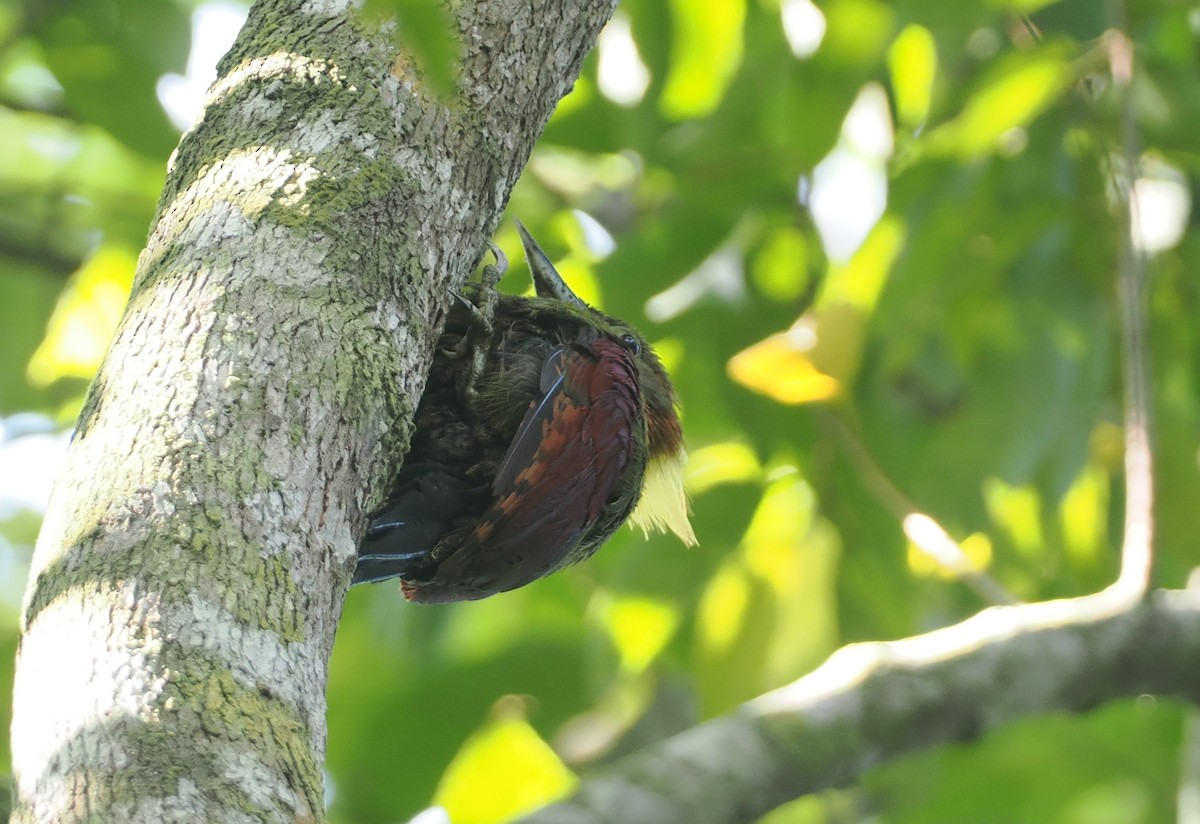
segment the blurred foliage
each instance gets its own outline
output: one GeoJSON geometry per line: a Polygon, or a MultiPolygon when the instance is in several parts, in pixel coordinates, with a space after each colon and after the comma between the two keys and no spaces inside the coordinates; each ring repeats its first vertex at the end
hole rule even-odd
{"type": "MultiPolygon", "coordinates": [[[[596,559],[519,591],[463,606],[410,607],[390,585],[355,589],[346,605],[329,683],[329,793],[334,822],[399,821],[436,799],[464,822],[496,821],[569,789],[575,775],[804,674],[844,642],[905,636],[962,619],[984,605],[950,567],[904,535],[896,501],[925,512],[963,545],[965,562],[1027,601],[1092,591],[1114,576],[1122,506],[1120,389],[1114,282],[1116,231],[1110,202],[1127,172],[1114,162],[1120,126],[1100,0],[634,0],[624,5],[546,132],[510,202],[582,295],[641,326],[663,354],[679,386],[692,457],[688,476],[700,548],[624,530],[596,559]]],[[[176,136],[154,93],[158,77],[183,70],[194,5],[166,0],[5,0],[0,6],[0,334],[0,475],[26,479],[35,466],[15,459],[32,411],[68,428],[116,319],[176,136]]],[[[1139,700],[1077,718],[1034,719],[962,746],[940,748],[874,771],[859,788],[803,799],[771,814],[768,822],[1154,822],[1172,818],[1184,725],[1179,706],[1139,700]]],[[[1138,54],[1131,101],[1147,167],[1175,213],[1146,197],[1142,219],[1161,237],[1149,259],[1157,451],[1159,583],[1177,587],[1200,558],[1194,535],[1200,407],[1200,233],[1190,207],[1200,180],[1200,5],[1130,0],[1127,27],[1138,54]]],[[[31,509],[0,497],[0,566],[19,578],[28,561],[31,509]]],[[[453,37],[417,53],[435,88],[452,89],[453,37]]],[[[5,591],[0,682],[10,681],[17,596],[5,591]]],[[[435,26],[438,16],[426,1],[409,4],[401,43],[435,26]]],[[[516,232],[506,223],[497,240],[518,261],[516,232]]],[[[503,288],[524,290],[526,273],[515,265],[503,288]]]]}
{"type": "Polygon", "coordinates": [[[362,11],[368,17],[394,21],[393,36],[399,51],[409,60],[414,61],[414,72],[422,75],[426,88],[445,100],[449,100],[456,90],[455,65],[459,58],[460,45],[449,8],[438,0],[363,0],[362,11]]]}

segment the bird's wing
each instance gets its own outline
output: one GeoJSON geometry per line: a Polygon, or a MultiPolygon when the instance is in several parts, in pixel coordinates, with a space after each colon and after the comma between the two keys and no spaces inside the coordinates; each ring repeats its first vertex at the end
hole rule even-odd
{"type": "Polygon", "coordinates": [[[495,498],[463,545],[443,559],[433,580],[405,590],[413,600],[453,600],[478,597],[518,587],[578,558],[572,556],[586,530],[600,518],[606,506],[617,498],[619,483],[636,450],[638,428],[643,426],[636,366],[627,350],[606,338],[585,349],[574,346],[561,347],[550,354],[544,364],[542,380],[544,395],[532,403],[500,466],[493,488],[495,498]]]}

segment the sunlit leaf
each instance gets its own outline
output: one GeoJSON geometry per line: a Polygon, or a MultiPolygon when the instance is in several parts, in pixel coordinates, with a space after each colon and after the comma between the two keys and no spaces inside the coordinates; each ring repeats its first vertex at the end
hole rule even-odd
{"type": "Polygon", "coordinates": [[[917,24],[911,24],[902,30],[893,42],[888,55],[888,63],[894,91],[897,116],[901,123],[911,128],[919,127],[928,117],[937,65],[937,54],[935,41],[929,30],[917,24]]]}
{"type": "MultiPolygon", "coordinates": [[[[564,150],[560,147],[548,146],[539,148],[531,157],[529,169],[548,188],[574,198],[582,198],[596,191],[619,190],[629,187],[636,182],[639,170],[633,158],[620,154],[597,155],[564,150]]],[[[579,93],[576,89],[564,101],[568,100],[579,93]]]]}
{"type": "Polygon", "coordinates": [[[488,721],[465,742],[447,769],[432,802],[446,809],[455,824],[493,824],[507,820],[565,796],[576,783],[575,776],[527,722],[519,699],[507,698],[498,705],[495,718],[488,721]]]}
{"type": "Polygon", "coordinates": [[[970,571],[978,572],[986,570],[991,564],[993,556],[993,550],[990,538],[985,533],[974,533],[957,544],[961,552],[960,558],[969,565],[967,569],[957,568],[961,565],[951,565],[944,563],[924,548],[918,545],[910,539],[907,549],[907,560],[909,568],[915,575],[928,577],[933,576],[948,580],[955,579],[965,572],[970,571]]]}
{"type": "Polygon", "coordinates": [[[798,404],[830,400],[839,396],[853,380],[861,358],[863,315],[857,308],[846,303],[824,304],[801,317],[785,332],[774,334],[740,352],[730,359],[726,369],[732,379],[753,390],[786,404],[798,404]]]}
{"type": "Polygon", "coordinates": [[[740,565],[730,563],[723,566],[713,577],[700,604],[698,618],[702,644],[710,655],[728,655],[735,650],[747,622],[746,618],[751,602],[750,577],[740,565]]]}
{"type": "Polygon", "coordinates": [[[1043,551],[1045,545],[1041,521],[1042,500],[1036,489],[1028,486],[1019,487],[1008,484],[998,478],[987,478],[983,486],[984,499],[993,522],[1007,535],[1017,549],[1027,556],[1035,557],[1043,551]]]}
{"type": "Polygon", "coordinates": [[[837,396],[842,387],[834,377],[821,373],[813,363],[812,353],[817,344],[815,323],[810,319],[801,319],[787,332],[774,334],[737,354],[728,363],[728,371],[732,379],[753,390],[786,404],[796,404],[828,400],[837,396]]]}
{"type": "Polygon", "coordinates": [[[1081,471],[1064,496],[1060,505],[1059,517],[1063,540],[1066,550],[1076,562],[1082,565],[1094,564],[1101,553],[1107,551],[1107,533],[1109,498],[1109,476],[1107,471],[1094,463],[1088,463],[1081,471]]]}
{"type": "Polygon", "coordinates": [[[1002,148],[1002,140],[1015,130],[1026,125],[1067,88],[1075,76],[1067,57],[1061,51],[1047,48],[1032,54],[1015,57],[983,88],[969,98],[962,112],[953,120],[932,131],[924,142],[925,149],[940,154],[952,154],[968,159],[1002,148]]]}
{"type": "Polygon", "coordinates": [[[679,623],[680,616],[678,607],[662,600],[635,596],[614,596],[601,606],[602,619],[619,654],[622,668],[631,673],[640,672],[660,654],[673,635],[679,623]]]}
{"type": "Polygon", "coordinates": [[[63,292],[50,320],[45,338],[30,360],[27,373],[32,384],[44,387],[63,377],[91,378],[99,366],[124,309],[136,265],[137,255],[131,250],[117,246],[106,246],[98,250],[73,276],[71,282],[63,292]]]}
{"type": "Polygon", "coordinates": [[[716,107],[742,59],[745,0],[670,0],[673,24],[672,63],[661,101],[662,108],[668,116],[679,119],[703,116],[716,107]]]}
{"type": "Polygon", "coordinates": [[[724,483],[738,483],[750,481],[760,477],[762,470],[754,450],[743,443],[731,441],[706,446],[690,452],[685,472],[685,485],[692,494],[698,495],[724,483]]]}
{"type": "Polygon", "coordinates": [[[409,59],[413,60],[423,83],[437,96],[448,97],[456,91],[456,74],[460,48],[458,32],[449,9],[437,0],[366,0],[362,11],[375,15],[389,15],[395,18],[394,36],[402,54],[393,68],[393,74],[401,75],[410,70],[409,59]]]}
{"type": "Polygon", "coordinates": [[[736,555],[726,561],[711,580],[700,603],[697,624],[697,639],[701,661],[700,679],[706,712],[718,712],[765,689],[780,685],[802,674],[832,648],[836,634],[836,604],[833,585],[840,549],[836,534],[825,521],[813,521],[813,492],[795,471],[785,472],[768,487],[736,555]]]}
{"type": "Polygon", "coordinates": [[[853,66],[872,61],[886,43],[893,29],[894,10],[887,5],[876,0],[835,0],[820,5],[827,21],[827,31],[817,55],[828,58],[838,64],[853,66]]]}
{"type": "Polygon", "coordinates": [[[829,824],[842,821],[853,821],[859,814],[861,806],[858,791],[851,789],[844,791],[827,791],[817,794],[807,795],[776,808],[756,822],[756,824],[829,824]]]}
{"type": "Polygon", "coordinates": [[[906,234],[902,221],[895,216],[887,215],[876,224],[861,246],[846,263],[831,265],[822,296],[821,305],[845,302],[868,314],[873,310],[886,283],[894,263],[903,248],[906,234]]]}
{"type": "Polygon", "coordinates": [[[1019,14],[1030,14],[1045,7],[1061,2],[1061,0],[988,0],[991,5],[1019,14]]]}
{"type": "Polygon", "coordinates": [[[0,361],[0,415],[11,414],[20,410],[37,409],[44,401],[41,393],[29,385],[26,372],[28,361],[44,336],[48,320],[52,313],[60,283],[39,267],[19,264],[15,261],[7,261],[5,274],[0,279],[0,350],[6,354],[0,361]]]}
{"type": "Polygon", "coordinates": [[[755,256],[751,270],[755,285],[767,296],[782,303],[793,301],[799,298],[810,287],[809,264],[809,242],[805,234],[791,227],[783,227],[772,233],[755,256]]]}

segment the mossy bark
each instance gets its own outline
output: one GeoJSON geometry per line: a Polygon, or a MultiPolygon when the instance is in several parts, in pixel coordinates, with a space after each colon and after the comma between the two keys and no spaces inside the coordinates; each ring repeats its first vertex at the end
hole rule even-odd
{"type": "Polygon", "coordinates": [[[324,690],[328,657],[364,518],[399,463],[449,296],[478,261],[534,142],[558,99],[568,90],[613,3],[568,1],[461,3],[454,13],[463,40],[457,94],[449,100],[428,95],[389,37],[338,0],[260,0],[221,69],[202,118],[177,149],[124,319],[90,393],[38,542],[25,603],[14,702],[15,821],[323,821],[324,690]]]}

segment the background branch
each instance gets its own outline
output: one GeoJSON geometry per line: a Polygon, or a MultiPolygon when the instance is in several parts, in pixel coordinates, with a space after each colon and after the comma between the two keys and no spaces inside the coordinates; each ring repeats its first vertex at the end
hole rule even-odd
{"type": "Polygon", "coordinates": [[[522,824],[596,824],[618,820],[632,824],[720,824],[754,820],[782,803],[819,790],[848,786],[870,769],[898,755],[950,742],[969,740],[999,726],[1030,715],[1054,711],[1084,712],[1113,699],[1146,694],[1200,702],[1200,590],[1160,591],[1133,609],[1105,594],[1045,603],[991,608],[958,625],[900,641],[851,645],[840,650],[818,669],[790,685],[745,704],[739,711],[702,725],[620,761],[586,779],[571,798],[521,819],[522,824]]]}
{"type": "Polygon", "coordinates": [[[1118,246],[1117,271],[1124,387],[1125,487],[1126,500],[1121,571],[1116,585],[1132,599],[1143,596],[1150,584],[1153,564],[1153,461],[1151,449],[1149,370],[1149,348],[1143,287],[1145,280],[1145,257],[1135,244],[1136,184],[1140,167],[1140,144],[1133,109],[1131,88],[1136,62],[1133,43],[1127,32],[1124,0],[1111,0],[1106,4],[1111,29],[1106,35],[1110,68],[1118,106],[1118,162],[1111,165],[1118,246]]]}

